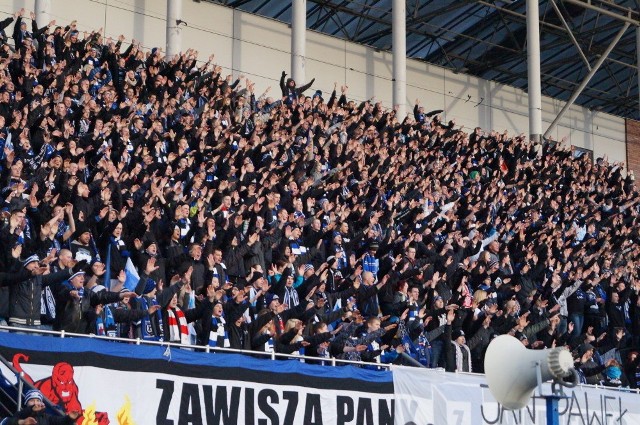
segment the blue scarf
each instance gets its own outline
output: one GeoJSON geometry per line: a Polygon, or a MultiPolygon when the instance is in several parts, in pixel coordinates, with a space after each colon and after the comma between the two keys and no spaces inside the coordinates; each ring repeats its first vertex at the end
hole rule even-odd
{"type": "Polygon", "coordinates": [[[97,317],[96,322],[96,335],[106,335],[110,337],[117,337],[117,330],[111,309],[108,305],[104,307],[102,314],[97,317]]]}
{"type": "MultiPolygon", "coordinates": [[[[155,314],[156,314],[158,325],[158,331],[161,335],[156,335],[153,329],[151,321],[151,317],[146,315],[141,319],[140,324],[140,330],[141,336],[143,340],[147,340],[162,341],[164,336],[162,335],[163,329],[163,321],[162,316],[161,309],[158,309],[155,314]]],[[[146,297],[142,296],[141,299],[141,306],[143,310],[148,310],[149,304],[146,297]]],[[[151,300],[151,305],[159,305],[155,298],[151,300]]]]}
{"type": "Polygon", "coordinates": [[[226,347],[230,347],[229,338],[225,320],[221,316],[220,318],[212,317],[211,328],[208,345],[211,347],[215,347],[219,346],[226,347]]]}

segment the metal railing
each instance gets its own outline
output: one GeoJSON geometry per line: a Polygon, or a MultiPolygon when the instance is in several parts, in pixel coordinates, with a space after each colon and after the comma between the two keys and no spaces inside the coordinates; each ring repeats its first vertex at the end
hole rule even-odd
{"type": "MultiPolygon", "coordinates": [[[[363,366],[380,369],[380,371],[389,371],[398,365],[339,359],[334,357],[328,358],[315,357],[302,355],[255,351],[187,344],[143,340],[139,338],[135,339],[84,334],[71,333],[63,331],[53,331],[0,325],[0,331],[20,332],[34,334],[46,335],[63,338],[69,337],[118,342],[139,345],[158,346],[168,348],[173,347],[186,350],[210,353],[228,353],[239,354],[271,360],[285,359],[294,360],[307,360],[312,361],[316,364],[321,361],[330,366],[345,365],[363,366]]],[[[602,385],[578,384],[577,387],[624,392],[629,392],[640,394],[640,389],[610,387],[602,385]]],[[[469,372],[445,372],[464,375],[484,377],[485,374],[469,372]]],[[[436,373],[445,373],[444,368],[425,368],[436,373]]],[[[18,372],[0,356],[0,361],[17,374],[18,372]]],[[[408,356],[404,357],[409,362],[416,366],[415,360],[408,356]]],[[[26,380],[24,384],[34,388],[26,380]]]]}
{"type": "Polygon", "coordinates": [[[46,335],[63,338],[67,337],[109,341],[140,345],[158,346],[168,348],[173,347],[186,350],[210,353],[228,353],[241,354],[256,357],[260,357],[272,360],[284,359],[303,360],[308,360],[316,363],[322,361],[333,366],[340,365],[352,365],[378,368],[384,370],[389,370],[394,366],[390,364],[338,359],[334,357],[329,358],[315,357],[296,354],[291,354],[245,350],[229,348],[187,344],[173,343],[169,342],[144,340],[139,338],[135,339],[88,334],[81,334],[62,331],[55,331],[0,325],[0,331],[19,332],[40,335],[46,335]]]}

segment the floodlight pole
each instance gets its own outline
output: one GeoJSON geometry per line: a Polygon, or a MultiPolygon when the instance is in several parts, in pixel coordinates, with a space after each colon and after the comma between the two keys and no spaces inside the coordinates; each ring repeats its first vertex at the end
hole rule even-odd
{"type": "Polygon", "coordinates": [[[291,74],[297,85],[306,84],[306,32],[307,4],[307,0],[292,0],[291,51],[291,74]]]}
{"type": "Polygon", "coordinates": [[[37,23],[40,28],[47,25],[50,22],[51,0],[35,0],[34,11],[36,18],[37,23]]]}
{"type": "Polygon", "coordinates": [[[541,77],[540,56],[539,7],[538,0],[527,0],[527,9],[526,13],[527,29],[527,53],[528,75],[528,98],[529,120],[529,136],[531,141],[536,142],[540,142],[542,133],[541,77]]]}
{"type": "Polygon", "coordinates": [[[181,32],[180,25],[183,24],[182,19],[182,0],[167,0],[166,38],[166,56],[167,60],[171,60],[176,55],[180,53],[181,49],[181,32]]]}
{"type": "Polygon", "coordinates": [[[406,116],[406,0],[393,0],[392,7],[392,45],[393,63],[392,67],[393,77],[393,106],[398,108],[396,114],[398,121],[402,122],[406,116]]]}

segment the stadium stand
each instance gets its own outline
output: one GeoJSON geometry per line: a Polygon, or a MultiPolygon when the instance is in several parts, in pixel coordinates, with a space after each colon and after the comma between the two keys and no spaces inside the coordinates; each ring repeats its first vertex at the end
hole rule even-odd
{"type": "Polygon", "coordinates": [[[0,267],[0,314],[10,326],[285,353],[298,353],[319,358],[408,363],[405,354],[427,367],[443,367],[449,371],[482,372],[484,351],[494,335],[513,334],[531,349],[569,345],[583,383],[639,388],[638,350],[640,331],[638,193],[632,173],[626,174],[624,164],[575,155],[562,143],[531,144],[524,137],[475,128],[470,134],[416,102],[412,117],[401,119],[378,103],[349,101],[347,86],[336,86],[327,100],[308,83],[280,77],[281,94],[259,94],[251,80],[224,75],[212,57],[201,63],[193,49],[167,59],[157,47],[145,53],[134,41],[124,48],[125,37],[106,39],[98,32],[81,34],[72,23],[64,27],[27,25],[23,9],[1,23],[0,28],[13,30],[15,50],[5,43],[0,62],[0,141],[2,217],[0,267]]]}

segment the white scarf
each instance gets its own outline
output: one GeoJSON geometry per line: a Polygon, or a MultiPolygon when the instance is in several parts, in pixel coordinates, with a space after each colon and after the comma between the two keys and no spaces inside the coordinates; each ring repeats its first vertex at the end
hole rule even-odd
{"type": "Polygon", "coordinates": [[[451,341],[456,351],[455,359],[456,361],[456,372],[472,372],[471,358],[471,354],[469,349],[467,345],[461,345],[454,341],[451,341]],[[463,361],[464,357],[462,351],[462,349],[466,350],[467,354],[467,370],[464,369],[463,361]]]}

